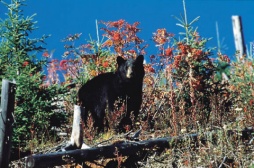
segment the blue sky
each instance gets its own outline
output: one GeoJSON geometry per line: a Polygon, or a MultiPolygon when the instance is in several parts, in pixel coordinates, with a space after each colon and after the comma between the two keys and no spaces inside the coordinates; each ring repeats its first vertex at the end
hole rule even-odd
{"type": "MultiPolygon", "coordinates": [[[[156,50],[154,44],[151,40],[152,34],[154,32],[159,28],[165,28],[169,31],[177,35],[183,29],[177,26],[176,27],[177,20],[171,15],[178,16],[183,13],[183,9],[182,0],[130,0],[126,1],[120,0],[27,0],[27,7],[24,8],[25,15],[37,14],[34,20],[38,21],[37,25],[39,29],[32,33],[32,37],[39,37],[44,34],[51,34],[51,37],[46,40],[47,46],[44,46],[50,51],[55,49],[54,58],[60,58],[64,51],[64,44],[60,41],[69,34],[82,33],[80,41],[84,43],[89,39],[89,33],[93,39],[96,39],[96,35],[95,20],[112,21],[123,19],[130,23],[137,21],[141,23],[139,26],[142,30],[138,35],[149,44],[150,44],[147,55],[156,54],[156,50]]],[[[208,47],[216,47],[217,45],[215,22],[218,22],[219,27],[220,39],[226,47],[224,51],[232,58],[235,52],[231,16],[234,15],[239,15],[242,17],[245,42],[248,44],[254,40],[254,16],[253,12],[254,8],[254,1],[250,0],[186,0],[186,4],[188,19],[190,21],[199,15],[201,19],[192,26],[197,27],[201,37],[214,38],[208,43],[208,47]]],[[[2,4],[0,4],[0,17],[4,19],[6,10],[2,4]]]]}

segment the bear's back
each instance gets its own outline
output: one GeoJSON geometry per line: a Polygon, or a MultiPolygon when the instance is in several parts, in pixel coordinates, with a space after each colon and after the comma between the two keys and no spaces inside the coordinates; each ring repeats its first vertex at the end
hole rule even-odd
{"type": "Polygon", "coordinates": [[[117,80],[117,76],[114,72],[110,72],[108,73],[101,74],[88,81],[80,88],[78,93],[79,101],[82,102],[83,105],[88,105],[92,102],[96,102],[100,101],[100,99],[104,98],[108,98],[109,94],[112,96],[116,97],[121,95],[121,93],[115,91],[119,91],[118,90],[114,88],[119,87],[117,80]]]}

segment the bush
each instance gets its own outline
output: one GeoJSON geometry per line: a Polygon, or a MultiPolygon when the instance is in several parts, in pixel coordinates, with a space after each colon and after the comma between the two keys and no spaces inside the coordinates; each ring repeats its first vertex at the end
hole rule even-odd
{"type": "Polygon", "coordinates": [[[24,0],[13,0],[11,4],[4,4],[9,10],[7,18],[0,23],[0,36],[1,40],[0,47],[0,67],[1,71],[0,76],[0,80],[4,79],[15,80],[16,82],[16,94],[14,118],[15,119],[12,142],[14,148],[32,148],[36,146],[29,146],[31,140],[36,139],[38,143],[45,143],[45,140],[52,139],[49,135],[49,129],[53,126],[60,126],[60,123],[64,123],[66,115],[65,113],[57,113],[53,110],[60,108],[53,104],[54,102],[59,101],[59,95],[66,92],[64,87],[62,87],[57,85],[45,86],[45,76],[42,72],[43,68],[47,63],[47,59],[43,58],[40,60],[36,58],[38,53],[44,50],[42,45],[48,36],[43,36],[40,38],[32,39],[28,38],[30,33],[35,30],[33,19],[34,15],[29,17],[24,17],[22,13],[21,7],[24,6],[24,0]],[[56,117],[58,121],[53,121],[53,117],[56,117]]]}

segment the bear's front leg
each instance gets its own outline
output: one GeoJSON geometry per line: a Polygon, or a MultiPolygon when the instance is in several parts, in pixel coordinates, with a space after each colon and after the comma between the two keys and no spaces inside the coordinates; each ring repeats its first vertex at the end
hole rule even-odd
{"type": "Polygon", "coordinates": [[[139,114],[139,112],[142,102],[142,92],[140,95],[130,96],[127,101],[127,112],[126,117],[130,117],[131,112],[133,112],[135,119],[136,120],[139,114]]]}
{"type": "Polygon", "coordinates": [[[95,116],[93,117],[94,121],[94,128],[98,128],[97,129],[98,134],[99,132],[103,132],[104,130],[104,117],[105,115],[101,112],[102,113],[98,116],[95,116]]]}

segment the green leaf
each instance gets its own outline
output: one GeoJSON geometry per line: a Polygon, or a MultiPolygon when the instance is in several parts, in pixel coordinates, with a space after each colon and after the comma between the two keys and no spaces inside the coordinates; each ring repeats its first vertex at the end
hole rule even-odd
{"type": "Polygon", "coordinates": [[[199,15],[198,17],[197,17],[190,22],[189,25],[192,25],[193,23],[198,21],[200,17],[199,15]]]}
{"type": "Polygon", "coordinates": [[[177,17],[173,15],[174,18],[180,22],[180,24],[184,25],[185,23],[182,17],[182,20],[177,17]]]}
{"type": "Polygon", "coordinates": [[[184,28],[185,28],[184,25],[180,24],[181,23],[176,23],[176,25],[181,27],[184,28]]]}

